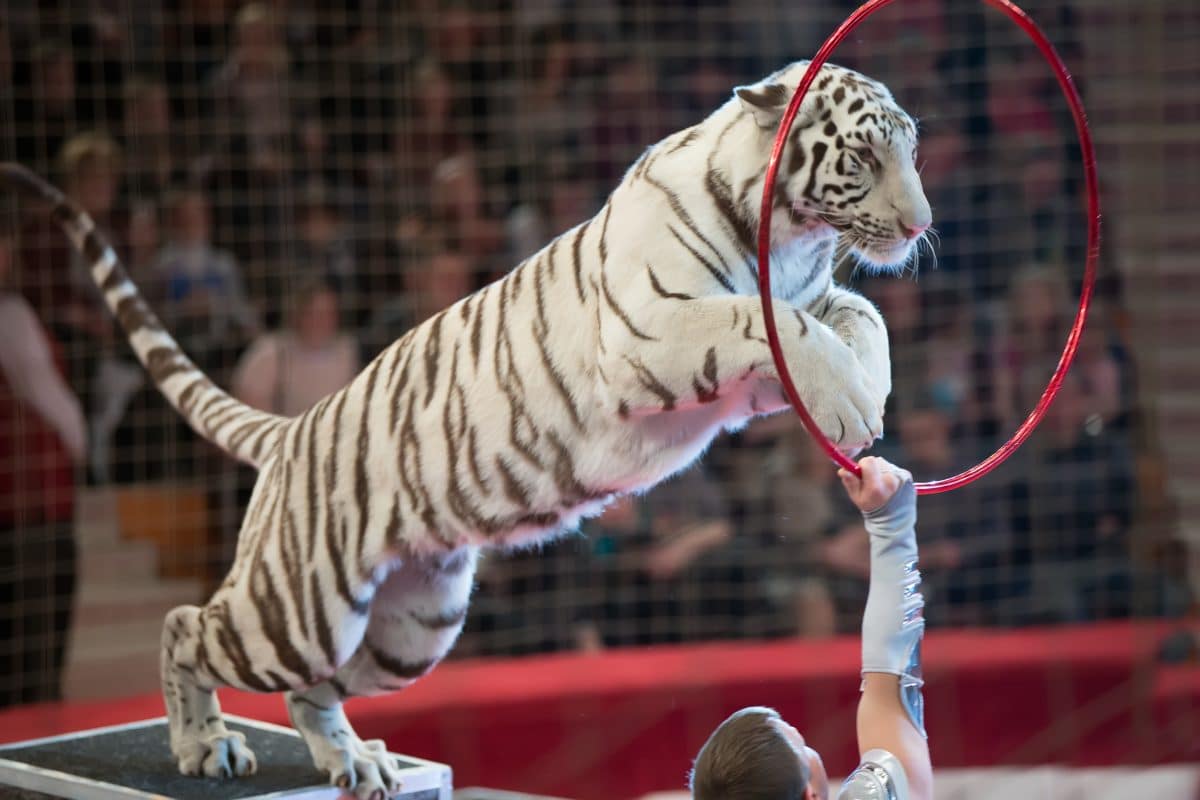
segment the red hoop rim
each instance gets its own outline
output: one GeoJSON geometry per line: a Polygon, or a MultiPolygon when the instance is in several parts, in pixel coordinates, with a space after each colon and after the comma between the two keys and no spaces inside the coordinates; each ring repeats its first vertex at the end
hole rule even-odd
{"type": "MultiPolygon", "coordinates": [[[[971,468],[951,477],[916,484],[917,494],[938,494],[962,487],[993,471],[1020,447],[1041,421],[1059,390],[1077,350],[1085,323],[1094,285],[1100,233],[1100,206],[1095,154],[1083,104],[1066,65],[1034,21],[1020,8],[1008,0],[982,0],[987,4],[1003,12],[1015,22],[1035,44],[1053,71],[1071,111],[1081,152],[1086,183],[1088,234],[1085,269],[1077,313],[1055,370],[1035,407],[1008,440],[992,454],[971,468]]],[[[766,172],[758,233],[758,279],[765,327],[773,359],[786,395],[809,433],[837,464],[857,475],[862,475],[858,466],[837,449],[817,426],[799,396],[784,358],[776,328],[770,290],[770,224],[775,183],[786,139],[799,108],[818,72],[838,45],[866,18],[896,0],[868,0],[849,16],[828,38],[811,61],[780,123],[766,172]]]]}

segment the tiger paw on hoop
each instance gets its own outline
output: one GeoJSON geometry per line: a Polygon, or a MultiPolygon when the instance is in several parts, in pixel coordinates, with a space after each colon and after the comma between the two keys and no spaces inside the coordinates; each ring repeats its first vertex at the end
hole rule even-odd
{"type": "Polygon", "coordinates": [[[817,347],[814,356],[799,366],[806,373],[801,385],[800,392],[817,425],[840,451],[851,457],[868,448],[883,434],[883,407],[878,397],[877,382],[859,362],[851,348],[824,326],[810,326],[817,347]]]}

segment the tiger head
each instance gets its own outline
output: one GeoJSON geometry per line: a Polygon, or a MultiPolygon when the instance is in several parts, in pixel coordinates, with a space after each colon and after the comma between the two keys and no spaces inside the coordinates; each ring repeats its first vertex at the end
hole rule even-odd
{"type": "MultiPolygon", "coordinates": [[[[905,264],[931,223],[931,210],[915,166],[917,139],[916,123],[894,100],[887,87],[852,70],[827,64],[820,70],[795,119],[781,160],[775,189],[777,211],[787,210],[795,221],[807,227],[820,226],[840,236],[840,242],[872,267],[898,269],[905,264]]],[[[743,112],[751,115],[765,137],[773,137],[809,62],[795,63],[757,84],[734,89],[743,112]]],[[[761,151],[768,154],[770,147],[765,143],[761,151]]]]}

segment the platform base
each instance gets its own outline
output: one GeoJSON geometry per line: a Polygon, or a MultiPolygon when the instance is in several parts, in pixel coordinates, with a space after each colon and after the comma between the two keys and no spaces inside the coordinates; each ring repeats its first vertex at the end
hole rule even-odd
{"type": "MultiPolygon", "coordinates": [[[[117,726],[87,730],[61,736],[0,746],[0,795],[7,796],[20,789],[22,797],[34,798],[42,795],[80,800],[162,800],[277,800],[335,800],[342,794],[313,765],[307,748],[299,734],[290,729],[225,714],[228,728],[242,732],[257,758],[258,768],[256,775],[233,779],[180,776],[169,749],[166,717],[117,726]]],[[[452,774],[450,767],[408,756],[396,756],[401,771],[403,790],[396,800],[452,800],[452,774]]]]}

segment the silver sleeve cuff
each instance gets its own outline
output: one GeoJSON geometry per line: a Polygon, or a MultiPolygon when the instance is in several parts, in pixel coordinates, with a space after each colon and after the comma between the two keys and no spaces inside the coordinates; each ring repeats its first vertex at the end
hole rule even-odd
{"type": "Polygon", "coordinates": [[[874,749],[864,754],[859,765],[843,784],[837,796],[837,800],[908,800],[909,794],[907,779],[903,766],[897,758],[886,750],[874,749]]]}

